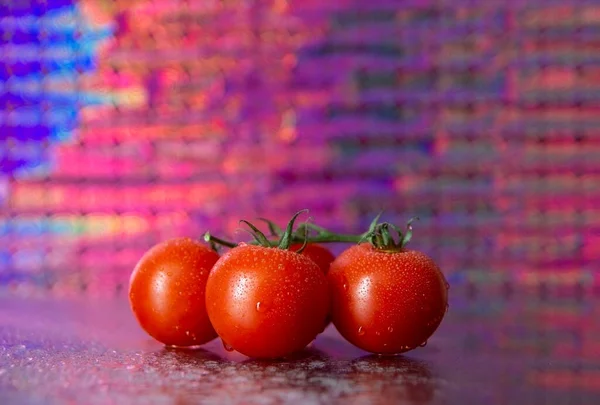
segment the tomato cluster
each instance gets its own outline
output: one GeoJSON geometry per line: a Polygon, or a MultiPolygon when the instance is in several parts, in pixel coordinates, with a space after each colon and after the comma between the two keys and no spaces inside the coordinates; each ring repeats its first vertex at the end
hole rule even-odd
{"type": "Polygon", "coordinates": [[[280,358],[301,350],[332,322],[343,337],[360,349],[379,354],[398,354],[424,345],[440,324],[448,308],[448,284],[435,262],[423,253],[404,248],[412,235],[410,221],[404,233],[389,223],[379,223],[377,216],[366,233],[356,236],[335,234],[315,225],[305,224],[293,231],[298,212],[283,231],[268,220],[269,229],[276,240],[271,240],[253,225],[243,220],[252,230],[254,242],[235,244],[206,234],[204,239],[212,245],[212,249],[200,241],[184,238],[170,240],[154,246],[140,259],[131,276],[129,294],[132,310],[143,329],[157,340],[167,345],[185,347],[201,345],[219,336],[227,350],[235,350],[247,356],[259,358],[280,358]],[[320,244],[327,242],[355,242],[336,258],[329,250],[320,244]],[[220,257],[215,251],[217,243],[231,248],[220,257]]]}

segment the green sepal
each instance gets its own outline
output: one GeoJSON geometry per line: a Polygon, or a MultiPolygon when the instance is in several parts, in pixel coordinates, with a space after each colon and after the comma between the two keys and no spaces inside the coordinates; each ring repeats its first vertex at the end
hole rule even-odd
{"type": "Polygon", "coordinates": [[[412,224],[415,220],[419,220],[419,217],[414,217],[408,220],[406,226],[406,230],[400,242],[400,248],[402,248],[407,244],[409,243],[412,238],[412,224]]]}
{"type": "MultiPolygon", "coordinates": [[[[303,244],[300,249],[298,249],[296,253],[300,254],[304,251],[308,244],[308,227],[306,226],[303,228],[304,232],[303,244]]],[[[306,222],[305,224],[307,224],[306,222]]]]}
{"type": "Polygon", "coordinates": [[[238,222],[246,224],[249,228],[250,227],[252,231],[249,231],[249,232],[258,244],[264,247],[272,247],[271,243],[265,235],[259,229],[249,222],[245,220],[241,220],[238,222]]]}
{"type": "Polygon", "coordinates": [[[306,209],[299,211],[292,217],[287,226],[278,244],[278,248],[288,250],[293,240],[293,227],[296,220],[299,215],[309,211],[306,209]]]}
{"type": "Polygon", "coordinates": [[[271,235],[270,236],[276,237],[280,237],[283,232],[283,230],[275,223],[267,218],[259,217],[257,219],[266,223],[268,227],[269,231],[271,235]]]}

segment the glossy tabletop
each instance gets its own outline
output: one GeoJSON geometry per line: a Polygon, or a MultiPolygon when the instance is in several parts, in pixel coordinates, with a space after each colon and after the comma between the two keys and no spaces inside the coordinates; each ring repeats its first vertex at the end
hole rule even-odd
{"type": "Polygon", "coordinates": [[[600,404],[600,329],[597,322],[600,302],[591,297],[532,297],[526,292],[516,292],[509,297],[484,294],[453,300],[448,315],[427,346],[398,357],[378,357],[361,351],[346,343],[331,326],[303,352],[292,358],[280,361],[259,361],[225,351],[217,339],[198,351],[167,349],[145,335],[137,326],[124,299],[82,299],[60,300],[48,298],[25,299],[7,295],[0,297],[0,404],[316,404],[545,404],[600,404]]]}

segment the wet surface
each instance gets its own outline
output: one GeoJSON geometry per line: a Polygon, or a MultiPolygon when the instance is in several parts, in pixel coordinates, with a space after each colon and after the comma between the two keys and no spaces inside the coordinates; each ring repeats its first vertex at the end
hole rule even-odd
{"type": "Polygon", "coordinates": [[[218,339],[195,351],[164,348],[146,336],[136,325],[124,300],[91,300],[63,301],[52,299],[27,300],[8,296],[0,297],[0,404],[121,404],[138,403],[161,404],[328,404],[333,403],[356,404],[600,404],[600,352],[597,301],[590,299],[498,300],[483,298],[454,302],[447,317],[428,345],[400,357],[378,357],[363,352],[345,343],[332,326],[307,349],[293,358],[282,361],[258,361],[224,350],[218,339]]]}

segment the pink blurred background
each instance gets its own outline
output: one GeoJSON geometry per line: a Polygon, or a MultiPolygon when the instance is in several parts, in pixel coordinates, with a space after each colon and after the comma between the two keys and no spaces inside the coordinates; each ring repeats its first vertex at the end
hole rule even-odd
{"type": "Polygon", "coordinates": [[[9,290],[30,293],[114,295],[123,291],[135,262],[149,246],[166,238],[183,235],[200,237],[207,229],[241,240],[237,220],[267,216],[283,224],[297,209],[308,208],[316,223],[341,231],[362,232],[375,214],[384,209],[386,220],[400,224],[419,215],[412,244],[438,260],[452,285],[509,289],[515,286],[596,289],[600,256],[600,78],[600,3],[596,1],[427,1],[318,1],[96,0],[33,0],[0,7],[0,284],[9,290]]]}

